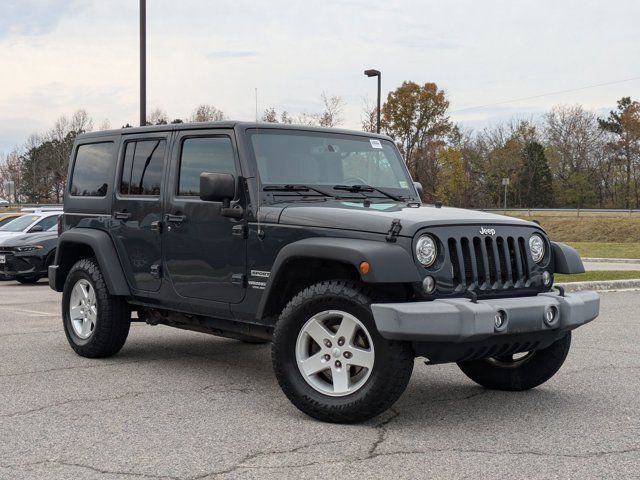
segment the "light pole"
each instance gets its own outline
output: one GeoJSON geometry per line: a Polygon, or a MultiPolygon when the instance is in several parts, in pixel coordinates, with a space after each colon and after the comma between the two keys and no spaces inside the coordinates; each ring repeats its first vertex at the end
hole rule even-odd
{"type": "Polygon", "coordinates": [[[380,134],[381,102],[381,71],[373,69],[364,70],[364,74],[368,77],[377,77],[377,119],[376,132],[380,134]]]}
{"type": "Polygon", "coordinates": [[[140,125],[142,126],[146,125],[146,0],[140,0],[140,125]]]}

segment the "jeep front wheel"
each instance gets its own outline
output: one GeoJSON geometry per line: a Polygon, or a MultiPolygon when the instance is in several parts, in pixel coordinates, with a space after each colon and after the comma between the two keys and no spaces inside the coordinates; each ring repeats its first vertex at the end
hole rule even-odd
{"type": "Polygon", "coordinates": [[[274,333],[272,349],[273,367],[280,386],[291,402],[303,412],[319,420],[338,423],[350,423],[364,421],[385,411],[398,399],[405,389],[412,373],[414,356],[408,343],[384,340],[377,331],[370,308],[371,294],[362,286],[354,282],[336,280],[322,282],[309,287],[293,298],[282,312],[274,333]]]}
{"type": "Polygon", "coordinates": [[[79,261],[73,266],[68,275],[64,286],[62,303],[63,311],[63,323],[66,336],[70,345],[76,353],[84,357],[95,358],[111,356],[118,352],[123,346],[129,333],[130,323],[130,313],[125,301],[121,298],[110,295],[107,288],[98,264],[95,259],[84,259],[79,261]]]}
{"type": "Polygon", "coordinates": [[[464,374],[473,381],[489,389],[512,391],[521,391],[534,388],[544,383],[557,373],[563,364],[569,352],[571,341],[571,332],[568,332],[565,336],[544,349],[512,355],[495,357],[469,361],[459,362],[458,365],[464,374]]]}

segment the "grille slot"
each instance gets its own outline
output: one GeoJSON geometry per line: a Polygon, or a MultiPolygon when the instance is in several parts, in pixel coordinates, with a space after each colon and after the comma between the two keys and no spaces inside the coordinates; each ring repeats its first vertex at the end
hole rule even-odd
{"type": "Polygon", "coordinates": [[[452,271],[453,286],[456,291],[479,289],[484,291],[524,286],[528,278],[528,268],[524,237],[503,236],[482,238],[476,237],[449,238],[447,242],[452,271]]]}

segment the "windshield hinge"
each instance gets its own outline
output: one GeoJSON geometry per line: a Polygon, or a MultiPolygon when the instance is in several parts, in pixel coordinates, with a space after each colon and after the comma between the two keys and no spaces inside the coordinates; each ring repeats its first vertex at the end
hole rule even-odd
{"type": "Polygon", "coordinates": [[[401,219],[394,219],[392,222],[391,226],[385,239],[389,242],[395,242],[397,241],[397,237],[401,231],[402,227],[400,220],[401,219]]]}

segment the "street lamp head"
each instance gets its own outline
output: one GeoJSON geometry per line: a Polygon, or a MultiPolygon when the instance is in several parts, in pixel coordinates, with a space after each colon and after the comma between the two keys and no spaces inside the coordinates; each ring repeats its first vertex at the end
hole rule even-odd
{"type": "Polygon", "coordinates": [[[369,70],[365,70],[364,73],[366,76],[371,77],[379,76],[381,72],[379,70],[371,69],[367,69],[369,70]]]}

